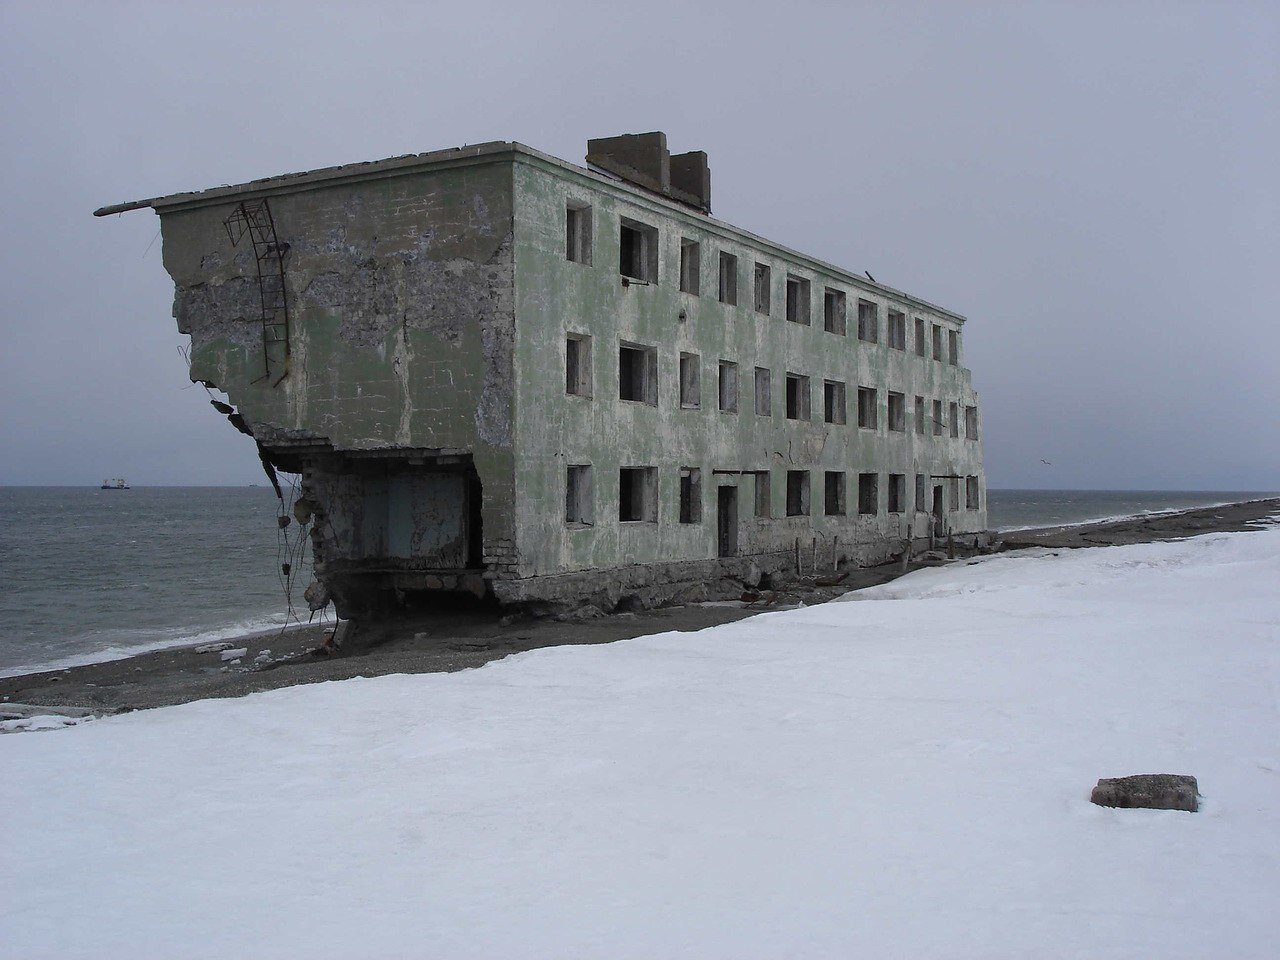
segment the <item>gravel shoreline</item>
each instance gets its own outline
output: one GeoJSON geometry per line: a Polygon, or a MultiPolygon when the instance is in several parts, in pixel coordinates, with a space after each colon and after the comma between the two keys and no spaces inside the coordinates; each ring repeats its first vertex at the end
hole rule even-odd
{"type": "MultiPolygon", "coordinates": [[[[224,651],[206,649],[209,645],[152,651],[125,659],[0,679],[0,712],[6,704],[40,705],[53,714],[63,707],[106,713],[173,705],[207,698],[234,697],[296,684],[400,673],[446,672],[470,668],[523,651],[555,645],[604,643],[670,631],[693,631],[744,618],[771,608],[757,605],[710,604],[614,614],[581,623],[508,616],[493,610],[451,610],[415,618],[376,638],[377,642],[341,656],[317,657],[311,652],[324,642],[330,627],[307,627],[237,638],[226,643],[227,651],[244,650],[242,655],[223,660],[224,651]]],[[[1012,531],[1001,535],[1004,550],[1031,547],[1061,548],[1117,545],[1182,538],[1208,533],[1252,530],[1280,513],[1280,498],[1075,526],[1012,531]]],[[[904,573],[900,564],[854,570],[839,586],[812,589],[803,597],[806,603],[822,602],[852,590],[887,582],[904,573]]]]}

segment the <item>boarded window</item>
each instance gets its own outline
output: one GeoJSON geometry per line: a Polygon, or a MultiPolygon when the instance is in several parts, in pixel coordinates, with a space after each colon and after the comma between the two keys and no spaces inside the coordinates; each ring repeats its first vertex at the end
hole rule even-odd
{"type": "Polygon", "coordinates": [[[702,518],[702,476],[700,468],[685,468],[680,470],[680,479],[679,522],[687,524],[701,523],[702,518]]]}
{"type": "Polygon", "coordinates": [[[959,361],[959,335],[957,330],[948,330],[948,362],[952,365],[958,365],[959,361]]]}
{"type": "Polygon", "coordinates": [[[789,274],[786,283],[786,320],[803,325],[810,325],[810,282],[804,278],[789,274]]]}
{"type": "Polygon", "coordinates": [[[788,373],[786,377],[786,418],[794,420],[809,420],[811,416],[810,409],[810,387],[809,378],[803,375],[788,373]]]}
{"type": "Polygon", "coordinates": [[[925,321],[918,317],[914,319],[915,335],[915,352],[918,356],[923,357],[927,356],[926,325],[925,321]]]}
{"type": "Polygon", "coordinates": [[[959,438],[959,419],[958,404],[952,401],[949,405],[949,432],[951,438],[959,438]]]}
{"type": "Polygon", "coordinates": [[[966,406],[965,411],[965,433],[966,439],[973,440],[978,440],[978,411],[976,406],[966,406]]]}
{"type": "Polygon", "coordinates": [[[858,304],[858,336],[860,340],[872,343],[879,343],[878,307],[875,303],[859,299],[858,304]]]}
{"type": "Polygon", "coordinates": [[[772,514],[771,493],[771,475],[769,471],[759,471],[755,472],[754,510],[756,518],[770,518],[772,514]]]}
{"type": "Polygon", "coordinates": [[[657,521],[656,468],[650,467],[622,467],[619,471],[619,520],[623,522],[657,521]]]}
{"type": "Polygon", "coordinates": [[[890,310],[887,314],[887,338],[888,344],[891,348],[906,351],[906,315],[899,311],[890,310]]]}
{"type": "Polygon", "coordinates": [[[566,246],[566,260],[587,265],[592,264],[592,210],[590,206],[571,201],[566,206],[565,226],[566,246]]]}
{"type": "Polygon", "coordinates": [[[932,356],[934,360],[942,361],[944,359],[943,350],[943,328],[939,325],[935,324],[932,328],[932,335],[933,339],[932,348],[932,356]]]}
{"type": "Polygon", "coordinates": [[[978,477],[974,476],[970,476],[966,478],[966,508],[972,510],[977,510],[980,508],[979,503],[979,492],[978,477]]]}
{"type": "Polygon", "coordinates": [[[843,336],[846,335],[846,296],[844,292],[830,288],[826,288],[824,294],[824,331],[843,336]]]}
{"type": "Polygon", "coordinates": [[[941,400],[934,400],[932,406],[932,417],[933,423],[932,436],[942,436],[944,430],[943,413],[943,406],[941,400]]]}
{"type": "Polygon", "coordinates": [[[722,360],[719,363],[719,379],[718,390],[720,411],[734,413],[738,412],[738,398],[739,394],[738,379],[738,364],[722,360]]]}
{"type": "Polygon", "coordinates": [[[926,435],[926,421],[927,419],[925,398],[917,395],[915,398],[915,432],[919,435],[926,435]]]}
{"type": "Polygon", "coordinates": [[[588,335],[568,334],[565,343],[565,386],[567,394],[585,397],[591,397],[592,391],[591,339],[588,335]]]}
{"type": "Polygon", "coordinates": [[[959,478],[954,477],[947,480],[947,484],[949,496],[949,509],[952,511],[958,511],[960,502],[959,489],[959,478]]]}
{"type": "Polygon", "coordinates": [[[756,263],[754,273],[754,305],[756,312],[767,315],[771,313],[771,269],[767,264],[756,263]]]}
{"type": "Polygon", "coordinates": [[[697,296],[700,292],[700,243],[682,237],[680,252],[680,291],[697,296]]]}
{"type": "Polygon", "coordinates": [[[657,405],[656,349],[652,347],[623,343],[619,349],[619,399],[645,403],[652,405],[657,405]]]}
{"type": "Polygon", "coordinates": [[[878,475],[874,473],[860,473],[858,480],[858,514],[876,514],[878,510],[878,475]]]}
{"type": "Polygon", "coordinates": [[[903,394],[890,391],[887,396],[888,430],[896,432],[904,432],[906,428],[905,418],[906,414],[905,407],[905,398],[903,394]]]}
{"type": "Polygon", "coordinates": [[[738,257],[721,251],[719,255],[719,301],[729,305],[737,305],[738,257]]]}
{"type": "Polygon", "coordinates": [[[887,509],[889,513],[904,513],[906,509],[905,492],[905,474],[888,474],[887,509]]]}
{"type": "Polygon", "coordinates": [[[756,367],[754,372],[755,394],[755,413],[760,416],[772,416],[771,401],[771,372],[768,368],[756,367]]]}
{"type": "Polygon", "coordinates": [[[587,465],[569,465],[566,472],[566,506],[565,519],[568,524],[592,525],[593,521],[593,496],[591,467],[587,465]]]}
{"type": "Polygon", "coordinates": [[[824,496],[825,514],[829,516],[840,516],[846,514],[845,475],[844,471],[826,471],[824,496]]]}
{"type": "Polygon", "coordinates": [[[620,225],[620,250],[619,267],[621,275],[631,279],[652,283],[657,281],[657,247],[658,233],[656,228],[624,218],[620,225]]]}
{"type": "Polygon", "coordinates": [[[918,512],[929,512],[930,508],[928,500],[928,474],[915,474],[915,498],[914,509],[918,512]]]}
{"type": "Polygon", "coordinates": [[[846,424],[846,386],[843,382],[826,380],[823,385],[823,401],[824,421],[833,424],[846,424]]]}
{"type": "Polygon", "coordinates": [[[809,516],[809,488],[810,480],[808,471],[798,470],[787,470],[786,510],[787,516],[809,516]]]}
{"type": "Polygon", "coordinates": [[[866,387],[858,387],[858,424],[859,428],[876,429],[878,425],[877,406],[877,389],[866,387]]]}
{"type": "Polygon", "coordinates": [[[700,408],[700,358],[697,354],[681,353],[679,361],[679,400],[682,408],[700,408]]]}

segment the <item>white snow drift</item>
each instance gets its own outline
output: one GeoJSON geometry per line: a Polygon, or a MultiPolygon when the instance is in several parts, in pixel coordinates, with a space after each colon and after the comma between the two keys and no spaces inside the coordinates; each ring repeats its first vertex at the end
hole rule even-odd
{"type": "Polygon", "coordinates": [[[345,681],[133,714],[59,730],[0,737],[0,955],[19,957],[699,957],[1272,957],[1280,938],[1280,530],[1153,545],[1002,557],[918,573],[839,603],[762,616],[720,628],[605,645],[538,650],[469,672],[345,681]],[[1155,772],[1194,774],[1204,795],[1201,813],[1108,809],[1087,802],[1097,777],[1155,772]]]}

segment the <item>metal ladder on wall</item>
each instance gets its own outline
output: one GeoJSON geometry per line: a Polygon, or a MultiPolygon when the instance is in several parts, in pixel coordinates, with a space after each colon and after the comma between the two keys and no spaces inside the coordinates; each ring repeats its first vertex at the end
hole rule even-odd
{"type": "Polygon", "coordinates": [[[290,245],[279,241],[268,199],[263,198],[255,201],[241,201],[223,223],[233,247],[238,246],[247,234],[254,248],[258,286],[260,295],[264,372],[254,383],[274,377],[271,386],[276,386],[288,375],[290,356],[290,327],[285,281],[285,261],[290,245]]]}

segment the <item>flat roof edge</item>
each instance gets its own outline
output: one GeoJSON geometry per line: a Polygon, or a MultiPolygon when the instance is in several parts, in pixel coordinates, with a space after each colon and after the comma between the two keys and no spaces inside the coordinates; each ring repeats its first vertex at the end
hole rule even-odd
{"type": "Polygon", "coordinates": [[[792,259],[865,291],[897,299],[964,324],[966,316],[885,284],[862,277],[836,265],[788,247],[644,189],[514,141],[493,141],[371,161],[355,162],[216,187],[106,205],[93,211],[96,218],[149,208],[160,211],[171,208],[194,207],[223,202],[236,198],[286,191],[304,190],[323,185],[406,173],[459,161],[521,155],[563,174],[581,177],[626,193],[647,204],[688,217],[701,225],[747,240],[782,257],[792,259]]]}

